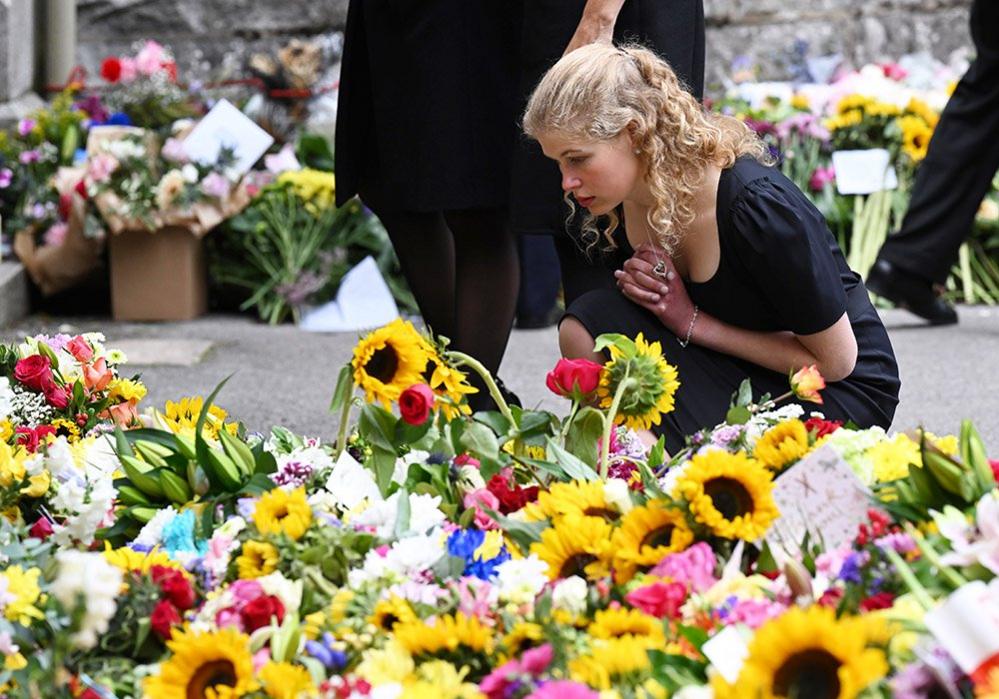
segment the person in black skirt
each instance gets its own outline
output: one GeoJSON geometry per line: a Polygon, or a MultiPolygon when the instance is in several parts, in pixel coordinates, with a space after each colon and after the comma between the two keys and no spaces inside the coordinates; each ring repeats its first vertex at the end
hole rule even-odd
{"type": "MultiPolygon", "coordinates": [[[[517,246],[508,222],[511,159],[517,135],[520,2],[513,0],[354,0],[349,3],[341,75],[335,150],[338,206],[357,194],[384,224],[426,324],[438,335],[450,337],[453,347],[476,357],[495,375],[505,350],[513,320],[519,281],[517,246]]],[[[472,401],[477,410],[490,406],[488,395],[482,390],[472,401]]]]}
{"type": "MultiPolygon", "coordinates": [[[[520,52],[522,107],[542,76],[565,53],[592,42],[633,41],[653,49],[666,60],[694,97],[701,98],[704,84],[705,40],[703,0],[531,0],[524,4],[520,52]]],[[[557,166],[545,157],[535,141],[521,137],[514,157],[511,202],[511,224],[520,241],[523,270],[518,327],[538,327],[554,304],[560,282],[567,305],[585,291],[599,287],[614,288],[613,270],[602,255],[587,252],[579,237],[578,221],[566,221],[570,211],[562,202],[557,166]],[[551,264],[557,253],[558,264],[551,264]]]]}
{"type": "Polygon", "coordinates": [[[603,360],[593,352],[595,337],[608,331],[660,341],[665,358],[679,370],[676,409],[664,417],[660,430],[671,453],[682,447],[685,435],[721,422],[742,379],[751,378],[755,396],[786,392],[789,372],[815,363],[827,381],[823,409],[827,418],[853,422],[862,427],[890,425],[897,404],[900,381],[890,340],[859,276],[850,270],[823,218],[802,192],[773,166],[762,142],[738,120],[705,111],[667,64],[645,48],[593,44],[566,55],[547,73],[530,99],[523,121],[525,130],[561,168],[563,190],[586,212],[582,227],[592,246],[615,246],[624,263],[616,273],[618,289],[599,288],[583,294],[569,305],[558,332],[563,355],[603,360]]]}

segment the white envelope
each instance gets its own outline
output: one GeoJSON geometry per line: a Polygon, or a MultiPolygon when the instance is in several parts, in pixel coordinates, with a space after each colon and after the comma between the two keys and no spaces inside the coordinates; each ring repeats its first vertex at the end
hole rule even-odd
{"type": "Polygon", "coordinates": [[[377,327],[390,322],[400,315],[397,305],[373,258],[368,256],[346,274],[343,279],[335,299],[305,314],[298,325],[304,330],[318,332],[357,331],[377,327]]]}
{"type": "Polygon", "coordinates": [[[200,163],[211,165],[215,163],[222,148],[228,146],[234,150],[236,159],[233,170],[240,176],[248,172],[272,144],[274,139],[263,129],[228,101],[222,99],[200,120],[183,142],[184,150],[191,159],[200,163]]]}

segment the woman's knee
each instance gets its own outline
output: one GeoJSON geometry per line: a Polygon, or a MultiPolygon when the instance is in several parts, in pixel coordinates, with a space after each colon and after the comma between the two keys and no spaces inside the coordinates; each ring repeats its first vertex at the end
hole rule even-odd
{"type": "Polygon", "coordinates": [[[559,325],[559,343],[562,356],[569,358],[585,358],[602,363],[604,359],[600,354],[594,351],[594,338],[582,323],[576,318],[572,316],[566,316],[559,325]]]}

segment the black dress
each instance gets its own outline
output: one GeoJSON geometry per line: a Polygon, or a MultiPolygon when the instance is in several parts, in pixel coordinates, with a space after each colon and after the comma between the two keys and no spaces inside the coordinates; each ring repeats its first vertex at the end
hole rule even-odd
{"type": "Polygon", "coordinates": [[[508,202],[511,156],[517,132],[519,35],[521,23],[520,0],[350,0],[345,31],[344,53],[341,70],[335,150],[338,206],[356,194],[376,210],[435,211],[506,206],[508,202]]]}
{"type": "MultiPolygon", "coordinates": [[[[854,371],[844,380],[828,384],[822,394],[824,405],[803,404],[807,410],[820,410],[830,419],[851,420],[862,427],[889,427],[897,405],[900,382],[894,354],[885,329],[859,276],[851,270],[822,216],[800,190],[777,169],[763,165],[749,157],[742,157],[719,178],[716,213],[721,255],[718,270],[706,283],[684,282],[691,299],[704,312],[734,326],[761,332],[790,331],[803,336],[827,329],[846,312],[856,337],[859,353],[854,371]]],[[[565,313],[577,318],[593,336],[612,331],[634,337],[641,331],[648,340],[660,340],[666,359],[678,369],[680,386],[676,396],[676,409],[665,416],[660,430],[671,453],[682,447],[685,436],[723,421],[732,396],[743,379],[750,377],[756,398],[765,393],[775,396],[788,391],[788,376],[691,343],[685,349],[653,314],[632,302],[617,290],[598,289],[582,295],[565,313]]],[[[632,254],[626,240],[619,236],[618,262],[632,254]]]]}

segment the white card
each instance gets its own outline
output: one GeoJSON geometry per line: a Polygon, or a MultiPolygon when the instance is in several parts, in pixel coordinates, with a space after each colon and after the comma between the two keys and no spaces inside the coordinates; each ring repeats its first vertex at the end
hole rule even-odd
{"type": "Polygon", "coordinates": [[[394,320],[399,314],[397,305],[373,258],[368,256],[344,276],[335,299],[305,314],[298,325],[303,330],[317,332],[355,331],[381,326],[394,320]]]}
{"type": "Polygon", "coordinates": [[[748,645],[736,626],[726,626],[702,645],[702,652],[723,677],[728,684],[735,684],[738,679],[742,666],[748,654],[748,645]]]}
{"type": "Polygon", "coordinates": [[[769,543],[780,547],[793,556],[797,556],[802,541],[806,532],[811,532],[812,541],[821,541],[826,549],[835,548],[854,539],[859,525],[867,521],[867,510],[871,507],[870,492],[855,474],[850,466],[830,446],[822,446],[777,477],[772,495],[782,515],[775,521],[765,537],[769,543]]]}
{"type": "Polygon", "coordinates": [[[274,139],[263,129],[229,102],[223,99],[218,102],[197,124],[183,142],[184,150],[192,160],[209,165],[215,163],[223,146],[234,149],[236,160],[233,170],[241,176],[250,170],[271,145],[274,139]]]}
{"type": "Polygon", "coordinates": [[[981,581],[974,581],[961,586],[937,607],[924,615],[924,623],[963,671],[970,675],[984,662],[999,652],[999,584],[989,585],[981,581]]]}
{"type": "Polygon", "coordinates": [[[838,192],[843,195],[865,195],[884,190],[895,190],[898,185],[897,175],[891,164],[889,152],[884,149],[869,149],[864,150],[834,151],[832,158],[838,192]]]}

